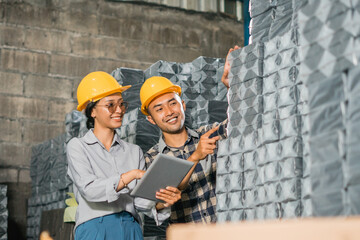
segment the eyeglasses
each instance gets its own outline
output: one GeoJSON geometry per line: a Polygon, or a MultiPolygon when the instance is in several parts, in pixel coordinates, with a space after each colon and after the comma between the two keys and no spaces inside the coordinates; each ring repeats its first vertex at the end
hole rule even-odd
{"type": "Polygon", "coordinates": [[[126,111],[128,107],[128,102],[124,102],[125,101],[116,103],[112,102],[105,105],[95,105],[98,106],[106,107],[110,113],[114,113],[116,111],[117,107],[121,107],[119,108],[123,111],[126,111]]]}

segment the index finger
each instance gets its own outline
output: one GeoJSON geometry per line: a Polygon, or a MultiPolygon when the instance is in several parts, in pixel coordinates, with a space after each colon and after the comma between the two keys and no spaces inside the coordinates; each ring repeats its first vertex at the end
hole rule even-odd
{"type": "Polygon", "coordinates": [[[234,48],[230,48],[227,55],[228,55],[232,52],[238,49],[239,49],[241,48],[237,45],[235,45],[234,48]]]}
{"type": "Polygon", "coordinates": [[[204,134],[203,135],[203,136],[208,137],[213,133],[219,129],[220,125],[217,126],[211,129],[204,134]]]}
{"type": "Polygon", "coordinates": [[[178,188],[170,186],[168,186],[167,185],[166,190],[171,191],[177,193],[175,192],[180,192],[180,190],[178,188]]]}

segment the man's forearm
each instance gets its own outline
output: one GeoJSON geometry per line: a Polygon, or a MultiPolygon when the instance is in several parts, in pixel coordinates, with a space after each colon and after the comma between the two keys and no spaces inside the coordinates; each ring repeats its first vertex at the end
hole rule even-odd
{"type": "Polygon", "coordinates": [[[182,181],[179,185],[178,188],[180,190],[184,190],[187,186],[191,176],[194,171],[197,164],[197,163],[201,160],[197,158],[195,153],[194,153],[186,160],[193,162],[194,164],[182,181]]]}

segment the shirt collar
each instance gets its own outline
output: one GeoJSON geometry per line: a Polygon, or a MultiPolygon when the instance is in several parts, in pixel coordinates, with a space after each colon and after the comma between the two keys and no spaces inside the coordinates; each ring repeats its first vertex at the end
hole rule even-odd
{"type": "Polygon", "coordinates": [[[93,144],[97,142],[99,142],[99,141],[96,137],[93,132],[93,128],[91,129],[89,129],[86,134],[85,134],[83,138],[85,142],[85,143],[89,144],[93,144]]]}
{"type": "MultiPolygon", "coordinates": [[[[97,143],[104,147],[103,145],[98,139],[93,132],[93,128],[90,128],[86,134],[85,134],[83,138],[85,142],[86,143],[90,145],[93,144],[97,143]]],[[[115,142],[121,146],[123,146],[121,142],[122,141],[120,137],[117,133],[116,130],[115,132],[112,144],[111,146],[112,146],[116,143],[115,142]]]]}
{"type": "MultiPolygon", "coordinates": [[[[191,129],[187,128],[186,129],[188,137],[184,145],[185,146],[191,139],[191,137],[198,138],[199,138],[199,134],[195,131],[191,129]]],[[[159,152],[162,153],[163,153],[163,152],[165,148],[169,148],[171,147],[167,146],[164,140],[163,135],[162,136],[159,141],[159,152]]]]}

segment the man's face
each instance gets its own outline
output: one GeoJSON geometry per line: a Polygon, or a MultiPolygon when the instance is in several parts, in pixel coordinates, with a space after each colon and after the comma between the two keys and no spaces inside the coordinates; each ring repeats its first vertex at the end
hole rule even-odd
{"type": "Polygon", "coordinates": [[[148,109],[149,114],[148,119],[152,124],[156,124],[163,132],[172,134],[181,132],[184,128],[185,116],[184,112],[185,108],[185,104],[176,93],[166,93],[156,98],[149,104],[148,109]]]}

